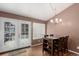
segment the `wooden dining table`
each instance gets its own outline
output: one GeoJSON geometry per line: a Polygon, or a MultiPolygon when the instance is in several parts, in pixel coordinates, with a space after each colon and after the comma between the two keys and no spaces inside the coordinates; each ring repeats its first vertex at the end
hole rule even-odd
{"type": "MultiPolygon", "coordinates": [[[[62,36],[55,36],[51,37],[47,37],[42,39],[48,40],[48,41],[51,46],[51,54],[49,55],[53,55],[53,40],[58,39],[62,36]]],[[[64,37],[63,35],[62,37],[64,37]]]]}

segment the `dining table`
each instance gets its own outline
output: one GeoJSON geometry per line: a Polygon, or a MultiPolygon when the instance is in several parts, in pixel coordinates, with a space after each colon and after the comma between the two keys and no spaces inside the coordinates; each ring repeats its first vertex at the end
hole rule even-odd
{"type": "Polygon", "coordinates": [[[62,36],[53,36],[49,37],[51,36],[45,37],[42,38],[48,41],[50,46],[51,46],[51,54],[49,55],[53,55],[54,51],[53,53],[53,40],[58,39],[61,37],[66,37],[64,35],[62,36]]]}

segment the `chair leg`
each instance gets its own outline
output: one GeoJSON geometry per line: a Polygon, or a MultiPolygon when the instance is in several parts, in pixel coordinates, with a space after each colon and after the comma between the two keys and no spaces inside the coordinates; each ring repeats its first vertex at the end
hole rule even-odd
{"type": "Polygon", "coordinates": [[[54,57],[55,50],[53,48],[53,55],[54,57]]]}
{"type": "Polygon", "coordinates": [[[66,49],[67,54],[68,53],[68,49],[66,49]]]}
{"type": "Polygon", "coordinates": [[[59,50],[57,53],[59,57],[59,50]]]}
{"type": "Polygon", "coordinates": [[[59,50],[57,48],[57,53],[59,57],[59,50]]]}
{"type": "Polygon", "coordinates": [[[61,48],[61,56],[63,56],[63,50],[61,48]]]}

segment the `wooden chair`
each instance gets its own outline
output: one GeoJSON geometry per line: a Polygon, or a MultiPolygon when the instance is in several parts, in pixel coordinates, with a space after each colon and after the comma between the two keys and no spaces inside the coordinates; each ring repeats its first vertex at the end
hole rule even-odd
{"type": "Polygon", "coordinates": [[[46,38],[50,35],[44,35],[44,38],[46,38]]]}
{"type": "Polygon", "coordinates": [[[59,43],[60,42],[59,46],[60,45],[59,49],[61,50],[58,50],[62,52],[61,53],[63,56],[65,52],[68,52],[68,40],[69,36],[64,36],[66,37],[60,37],[59,41],[60,39],[59,43]]]}
{"type": "Polygon", "coordinates": [[[51,52],[51,49],[50,51],[48,40],[44,39],[43,40],[43,49],[42,50],[44,55],[44,52],[47,52],[50,56],[51,52]]]}
{"type": "Polygon", "coordinates": [[[53,37],[54,35],[55,34],[50,34],[50,37],[53,37]]]}
{"type": "Polygon", "coordinates": [[[59,55],[59,39],[54,39],[53,42],[53,48],[52,46],[53,50],[53,55],[59,55]]]}
{"type": "Polygon", "coordinates": [[[68,52],[68,40],[69,36],[65,36],[64,43],[64,53],[67,52],[68,52]]]}
{"type": "Polygon", "coordinates": [[[54,39],[53,42],[53,56],[56,52],[56,56],[57,54],[59,56],[61,52],[61,55],[64,55],[64,37],[60,37],[59,39],[54,39]]]}
{"type": "Polygon", "coordinates": [[[59,52],[61,52],[61,55],[64,55],[64,43],[65,45],[64,41],[65,37],[60,37],[59,40],[59,52]]]}

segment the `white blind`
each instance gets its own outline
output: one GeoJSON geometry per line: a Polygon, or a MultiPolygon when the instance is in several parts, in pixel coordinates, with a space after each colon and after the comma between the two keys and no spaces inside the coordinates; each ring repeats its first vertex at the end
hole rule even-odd
{"type": "Polygon", "coordinates": [[[45,24],[37,23],[33,23],[33,40],[42,38],[44,36],[45,32],[45,24]]]}

